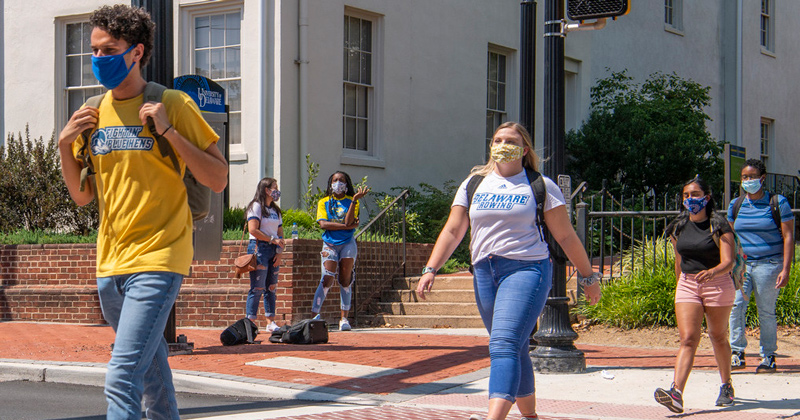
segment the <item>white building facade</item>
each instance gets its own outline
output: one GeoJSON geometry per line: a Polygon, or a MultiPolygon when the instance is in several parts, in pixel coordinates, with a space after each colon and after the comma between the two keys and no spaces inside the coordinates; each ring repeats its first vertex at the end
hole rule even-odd
{"type": "MultiPolygon", "coordinates": [[[[251,200],[258,179],[269,175],[279,179],[284,207],[298,207],[307,176],[305,154],[321,167],[315,186],[322,188],[331,172],[344,169],[356,181],[365,176],[375,192],[424,182],[438,186],[449,180],[461,181],[472,166],[484,162],[487,136],[501,121],[518,119],[520,0],[173,0],[173,26],[156,30],[173,30],[175,75],[202,74],[226,87],[230,112],[230,205],[241,206],[251,200]]],[[[655,71],[674,73],[711,87],[709,131],[716,139],[747,147],[747,157],[764,157],[771,172],[797,174],[796,158],[800,148],[793,135],[800,129],[797,96],[792,94],[793,76],[800,73],[799,31],[800,2],[775,2],[771,0],[717,0],[711,1],[653,0],[635,3],[630,14],[609,22],[604,30],[569,34],[566,38],[567,129],[579,127],[589,110],[589,88],[610,70],[625,70],[639,82],[655,71]]],[[[2,133],[20,133],[28,123],[33,136],[47,138],[61,130],[69,115],[89,96],[102,90],[91,73],[87,18],[94,9],[111,1],[56,2],[48,0],[2,0],[0,63],[0,115],[2,133]]],[[[542,23],[544,0],[537,3],[536,144],[541,148],[543,61],[542,23]]]]}

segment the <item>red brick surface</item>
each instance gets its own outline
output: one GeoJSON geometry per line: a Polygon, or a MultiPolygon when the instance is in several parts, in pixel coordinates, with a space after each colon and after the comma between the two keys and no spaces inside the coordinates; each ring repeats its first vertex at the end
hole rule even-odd
{"type": "MultiPolygon", "coordinates": [[[[39,321],[95,324],[104,323],[97,295],[95,275],[96,248],[94,244],[61,244],[57,245],[0,245],[0,320],[39,321]]],[[[244,251],[238,241],[224,241],[220,260],[213,261],[193,261],[191,276],[185,278],[177,303],[177,326],[182,327],[224,327],[244,316],[245,300],[249,285],[249,277],[235,279],[230,269],[233,259],[244,251]]],[[[288,240],[279,277],[277,311],[279,321],[309,317],[311,301],[320,278],[320,258],[321,240],[288,240]]],[[[385,268],[392,266],[388,258],[399,264],[400,249],[394,244],[390,254],[376,243],[360,241],[357,269],[356,303],[382,285],[387,286],[385,268]]],[[[406,265],[415,274],[427,259],[432,245],[426,244],[406,244],[406,265]]],[[[328,319],[338,319],[338,287],[333,286],[323,308],[323,315],[328,319]]]]}

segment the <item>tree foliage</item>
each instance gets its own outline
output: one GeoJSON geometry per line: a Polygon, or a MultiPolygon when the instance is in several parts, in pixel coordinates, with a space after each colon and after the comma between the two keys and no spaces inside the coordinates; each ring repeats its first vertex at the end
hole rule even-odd
{"type": "Polygon", "coordinates": [[[609,191],[630,194],[655,193],[677,193],[684,183],[699,174],[711,185],[720,188],[723,181],[722,143],[715,141],[706,130],[706,123],[710,118],[703,109],[710,104],[709,88],[690,80],[685,80],[674,74],[653,73],[642,85],[635,84],[632,78],[622,71],[600,80],[591,89],[591,109],[589,117],[578,131],[570,131],[566,137],[567,171],[574,179],[588,182],[590,189],[600,189],[603,179],[607,180],[609,191]]]}

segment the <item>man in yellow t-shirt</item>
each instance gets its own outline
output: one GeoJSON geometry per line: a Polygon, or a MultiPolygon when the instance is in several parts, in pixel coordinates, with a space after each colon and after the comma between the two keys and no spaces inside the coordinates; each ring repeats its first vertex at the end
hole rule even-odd
{"type": "Polygon", "coordinates": [[[227,163],[215,145],[219,137],[203,119],[195,103],[183,92],[166,90],[160,103],[142,103],[146,83],[140,70],[149,60],[153,47],[154,25],[146,11],[125,4],[98,8],[90,18],[93,73],[108,90],[98,108],[86,106],[75,112],[58,137],[63,176],[72,198],[80,206],[97,199],[101,219],[97,243],[97,273],[98,291],[104,318],[115,330],[116,336],[105,385],[109,419],[140,419],[143,398],[148,418],[179,418],[163,331],[184,276],[188,275],[192,257],[192,219],[182,178],[187,166],[199,182],[220,193],[227,185],[227,163]],[[88,149],[96,174],[81,191],[80,173],[82,166],[75,153],[88,141],[88,149]],[[167,139],[177,155],[181,173],[177,172],[169,158],[162,156],[153,133],[147,127],[147,118],[152,118],[157,134],[167,139]],[[92,128],[88,140],[80,134],[92,128]]]}

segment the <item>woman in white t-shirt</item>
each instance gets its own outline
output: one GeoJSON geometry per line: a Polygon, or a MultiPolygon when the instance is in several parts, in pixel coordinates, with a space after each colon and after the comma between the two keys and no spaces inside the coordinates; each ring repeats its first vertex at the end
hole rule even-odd
{"type": "MultiPolygon", "coordinates": [[[[479,311],[490,336],[489,350],[491,359],[489,390],[489,413],[487,419],[504,420],[515,401],[524,419],[536,419],[533,369],[529,355],[529,338],[549,294],[552,278],[552,266],[547,245],[536,222],[536,201],[526,169],[538,171],[538,157],[534,152],[529,132],[519,123],[507,122],[499,126],[493,137],[489,163],[474,167],[470,176],[459,187],[448,219],[437,240],[417,288],[418,295],[423,298],[432,288],[436,271],[446,262],[471,226],[471,258],[473,266],[475,295],[479,311]],[[467,189],[469,179],[476,175],[484,176],[469,203],[467,189]]],[[[595,304],[600,298],[599,273],[594,273],[583,246],[576,234],[565,210],[563,195],[553,181],[545,177],[546,197],[543,216],[546,227],[578,269],[580,282],[590,303],[595,304]]]]}
{"type": "Polygon", "coordinates": [[[259,301],[263,298],[265,315],[269,320],[268,331],[273,331],[279,327],[274,321],[276,313],[276,289],[282,249],[284,245],[281,210],[276,202],[280,197],[277,179],[267,177],[260,180],[254,198],[247,207],[246,216],[250,239],[247,252],[252,253],[257,250],[258,268],[250,273],[250,286],[246,303],[246,317],[252,320],[257,320],[259,301]]]}

